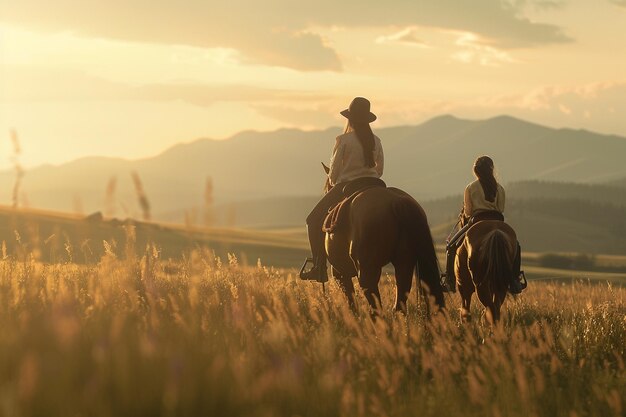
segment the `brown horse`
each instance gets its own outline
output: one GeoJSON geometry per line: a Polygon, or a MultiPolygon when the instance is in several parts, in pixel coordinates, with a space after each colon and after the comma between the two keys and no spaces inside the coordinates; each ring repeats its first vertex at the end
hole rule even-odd
{"type": "Polygon", "coordinates": [[[382,267],[390,263],[394,266],[397,287],[395,309],[405,311],[407,298],[411,289],[413,274],[417,267],[418,277],[427,284],[429,293],[439,308],[444,308],[443,292],[439,280],[439,266],[430,230],[424,210],[410,195],[401,190],[394,188],[375,187],[364,190],[352,200],[345,225],[332,233],[326,233],[325,247],[332,270],[332,275],[339,283],[348,300],[351,307],[355,307],[352,277],[356,276],[370,306],[376,311],[381,307],[381,300],[378,286],[381,274],[382,267]]]}
{"type": "Polygon", "coordinates": [[[503,221],[488,220],[478,222],[468,229],[462,245],[458,248],[455,263],[455,273],[462,302],[462,319],[470,320],[470,306],[472,294],[476,292],[480,301],[487,310],[487,318],[492,324],[497,322],[500,318],[500,310],[506,296],[509,280],[513,273],[513,264],[517,249],[517,239],[515,231],[503,221]]]}

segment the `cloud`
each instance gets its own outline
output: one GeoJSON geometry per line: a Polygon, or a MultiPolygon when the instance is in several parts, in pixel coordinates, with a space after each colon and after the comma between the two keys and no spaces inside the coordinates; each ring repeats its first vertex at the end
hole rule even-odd
{"type": "Polygon", "coordinates": [[[558,108],[563,114],[567,115],[571,115],[572,111],[570,108],[563,104],[558,104],[558,108]]]}
{"type": "Polygon", "coordinates": [[[579,86],[551,86],[540,88],[523,95],[512,96],[478,100],[474,103],[457,106],[453,111],[460,114],[469,115],[473,117],[485,117],[496,113],[512,115],[552,126],[563,127],[583,128],[605,133],[611,133],[626,136],[626,130],[620,110],[626,107],[626,81],[596,83],[579,86]]]}
{"type": "Polygon", "coordinates": [[[57,0],[54,5],[42,0],[25,0],[4,9],[0,21],[48,32],[69,32],[80,36],[128,41],[183,45],[208,48],[221,47],[239,50],[247,62],[286,67],[304,71],[328,70],[341,71],[341,64],[336,53],[319,34],[306,32],[304,27],[287,27],[277,12],[275,16],[271,8],[256,2],[243,5],[239,2],[214,2],[195,0],[182,3],[165,0],[143,0],[124,2],[93,2],[78,0],[57,0]]]}
{"type": "Polygon", "coordinates": [[[120,99],[130,99],[154,101],[183,101],[195,105],[203,107],[210,106],[217,102],[245,102],[249,103],[263,101],[279,100],[289,95],[287,91],[268,89],[245,85],[211,85],[196,83],[174,83],[172,84],[151,84],[134,87],[128,86],[125,92],[120,99]]]}
{"type": "Polygon", "coordinates": [[[382,2],[358,8],[361,3],[355,0],[339,2],[328,0],[322,0],[316,4],[310,19],[319,25],[357,27],[427,27],[474,33],[486,40],[493,46],[504,48],[532,47],[547,44],[572,42],[571,38],[565,34],[561,28],[555,25],[535,22],[524,16],[523,12],[524,6],[507,3],[501,0],[474,0],[470,3],[466,0],[434,0],[414,2],[406,1],[394,1],[382,2]]]}
{"type": "Polygon", "coordinates": [[[457,61],[465,63],[471,63],[476,62],[484,66],[498,66],[502,63],[509,63],[514,61],[507,52],[495,48],[484,44],[474,33],[461,33],[455,44],[462,49],[451,56],[452,58],[457,61]]]}
{"type": "Polygon", "coordinates": [[[96,101],[152,101],[156,102],[175,101],[183,101],[197,106],[206,107],[218,102],[231,102],[254,103],[291,102],[307,103],[327,100],[328,96],[312,92],[285,90],[234,84],[208,84],[193,81],[136,85],[113,81],[87,74],[79,71],[63,70],[37,70],[13,66],[8,68],[5,87],[0,93],[0,101],[11,102],[35,102],[96,101]]]}
{"type": "MultiPolygon", "coordinates": [[[[509,103],[513,105],[532,110],[552,110],[564,106],[578,110],[581,115],[585,108],[588,108],[590,103],[594,103],[594,107],[600,106],[599,111],[607,111],[626,102],[626,82],[605,82],[603,83],[595,83],[579,86],[551,86],[538,89],[527,94],[516,98],[506,99],[502,100],[501,104],[509,103]]],[[[575,114],[570,111],[569,114],[575,114]]]]}
{"type": "Polygon", "coordinates": [[[311,108],[297,108],[293,106],[275,105],[256,105],[252,107],[261,115],[283,123],[287,126],[291,127],[310,128],[315,128],[333,126],[338,125],[338,112],[322,108],[319,105],[311,108]]]}
{"type": "Polygon", "coordinates": [[[8,66],[3,68],[5,73],[4,78],[5,84],[0,94],[0,101],[11,102],[51,102],[105,100],[116,100],[128,95],[129,85],[91,76],[80,71],[60,70],[41,70],[18,66],[8,66]]]}
{"type": "Polygon", "coordinates": [[[396,33],[390,35],[384,36],[380,36],[376,39],[376,43],[382,44],[389,43],[396,43],[425,48],[429,47],[426,42],[419,38],[416,33],[418,29],[413,27],[408,27],[396,33]]]}
{"type": "Polygon", "coordinates": [[[621,110],[626,108],[626,81],[615,81],[576,86],[547,86],[524,94],[505,96],[486,96],[460,100],[406,100],[376,101],[376,113],[379,117],[376,123],[381,126],[390,126],[412,124],[443,114],[453,114],[460,117],[483,119],[505,114],[541,124],[558,128],[564,127],[586,129],[607,134],[616,134],[626,137],[626,128],[621,110]]]}
{"type": "MultiPolygon", "coordinates": [[[[523,15],[523,6],[495,0],[466,0],[396,1],[368,3],[365,7],[362,1],[346,0],[339,2],[328,0],[304,3],[291,0],[237,1],[218,2],[201,0],[188,0],[183,3],[166,0],[141,0],[117,2],[92,2],[81,0],[20,0],[3,9],[0,22],[51,32],[71,32],[85,37],[108,38],[129,41],[187,45],[206,48],[223,47],[238,50],[246,62],[285,67],[303,71],[340,71],[342,67],[339,57],[329,40],[311,31],[311,27],[433,27],[475,33],[490,46],[501,48],[535,47],[540,45],[569,42],[573,40],[556,25],[532,21],[523,15]]],[[[396,40],[413,43],[420,40],[408,33],[396,40]]]]}
{"type": "Polygon", "coordinates": [[[567,0],[505,0],[512,6],[522,10],[524,9],[545,10],[551,10],[563,8],[567,4],[567,0]]]}

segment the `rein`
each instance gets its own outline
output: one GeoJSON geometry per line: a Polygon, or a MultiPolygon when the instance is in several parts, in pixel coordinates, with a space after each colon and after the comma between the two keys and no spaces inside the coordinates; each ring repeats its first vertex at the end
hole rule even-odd
{"type": "Polygon", "coordinates": [[[450,242],[450,240],[453,236],[458,227],[461,222],[461,218],[459,216],[459,218],[452,228],[446,239],[446,243],[450,242]]]}

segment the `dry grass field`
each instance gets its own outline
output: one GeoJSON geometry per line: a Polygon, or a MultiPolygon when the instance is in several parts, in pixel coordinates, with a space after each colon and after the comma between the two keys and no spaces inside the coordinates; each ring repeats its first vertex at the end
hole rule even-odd
{"type": "Polygon", "coordinates": [[[168,416],[172,415],[269,416],[622,416],[626,409],[626,288],[605,284],[532,282],[523,296],[505,301],[502,326],[492,329],[481,320],[481,309],[475,304],[473,323],[460,324],[457,295],[448,296],[449,312],[428,318],[413,292],[407,316],[390,312],[394,287],[392,277],[383,275],[381,285],[385,307],[382,317],[373,322],[364,307],[355,315],[349,311],[337,286],[330,282],[324,294],[320,285],[296,280],[293,271],[262,266],[242,267],[235,257],[219,260],[209,251],[196,251],[181,262],[165,261],[155,249],[144,256],[120,260],[110,251],[95,265],[45,264],[9,256],[0,262],[0,416],[168,416]]]}

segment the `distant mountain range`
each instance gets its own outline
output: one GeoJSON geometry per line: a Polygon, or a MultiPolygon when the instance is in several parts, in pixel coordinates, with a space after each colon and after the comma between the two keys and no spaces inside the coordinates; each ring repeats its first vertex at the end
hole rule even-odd
{"type": "MultiPolygon", "coordinates": [[[[113,158],[89,157],[58,166],[42,166],[27,171],[22,182],[22,202],[26,196],[30,207],[68,211],[81,209],[86,213],[104,209],[106,183],[113,177],[117,177],[115,196],[118,217],[137,216],[139,211],[130,176],[135,170],[141,178],[155,218],[162,219],[193,207],[202,207],[207,177],[212,178],[213,196],[216,206],[239,201],[280,197],[306,197],[319,195],[324,180],[319,161],[328,162],[334,139],[341,131],[335,128],[320,131],[305,131],[286,129],[270,132],[244,132],[225,140],[202,139],[175,146],[155,157],[133,161],[113,158]]],[[[383,141],[386,161],[384,178],[388,184],[405,189],[422,202],[458,194],[471,179],[471,166],[477,155],[488,154],[494,158],[502,182],[506,184],[528,180],[539,180],[591,184],[611,183],[616,187],[626,185],[626,138],[599,134],[581,130],[549,128],[506,116],[477,121],[460,119],[447,115],[432,119],[420,125],[374,129],[383,141]]],[[[14,180],[13,171],[0,172],[0,204],[10,204],[14,180]]]]}

